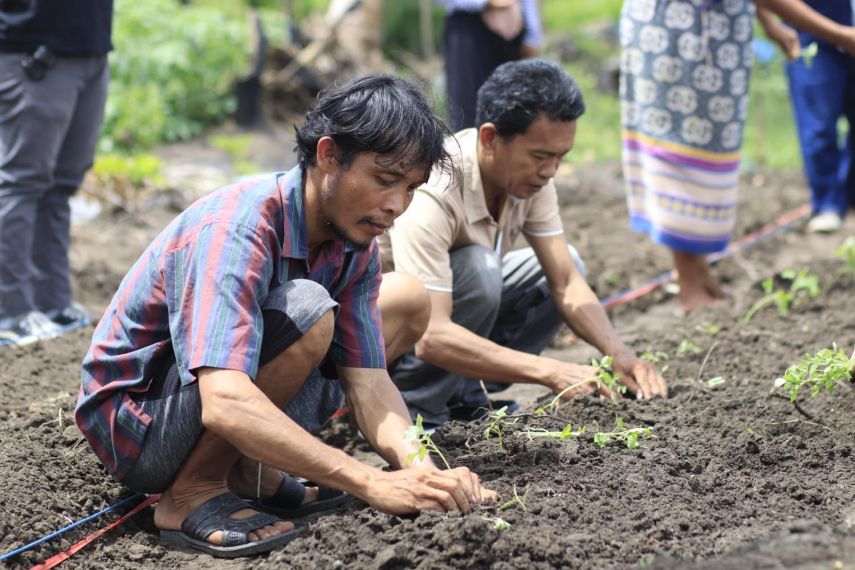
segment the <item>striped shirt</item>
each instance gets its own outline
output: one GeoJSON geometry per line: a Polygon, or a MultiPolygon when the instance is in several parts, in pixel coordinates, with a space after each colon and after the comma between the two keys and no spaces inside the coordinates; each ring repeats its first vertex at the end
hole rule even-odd
{"type": "MultiPolygon", "coordinates": [[[[523,39],[523,43],[532,47],[538,48],[542,45],[543,39],[543,34],[538,4],[536,0],[521,0],[521,5],[525,23],[525,34],[523,39]]],[[[487,0],[435,0],[444,6],[447,14],[455,11],[478,12],[482,12],[487,6],[487,0]]]]}
{"type": "Polygon", "coordinates": [[[142,412],[127,392],[144,393],[149,387],[157,357],[170,347],[174,352],[182,386],[195,381],[195,370],[206,367],[236,370],[256,378],[263,333],[262,306],[269,291],[291,279],[302,278],[317,281],[339,305],[330,356],[337,365],[360,368],[385,368],[385,355],[377,299],[381,277],[377,245],[361,251],[341,240],[324,242],[309,261],[301,167],[227,187],[200,199],[168,225],[133,265],[96,328],[91,346],[82,364],[82,386],[74,418],[94,451],[115,477],[121,480],[137,459],[151,418],[142,412]]]}

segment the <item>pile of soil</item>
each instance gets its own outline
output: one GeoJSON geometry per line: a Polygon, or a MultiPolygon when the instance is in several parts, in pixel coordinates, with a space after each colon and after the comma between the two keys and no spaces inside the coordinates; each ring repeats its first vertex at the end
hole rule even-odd
{"type": "MultiPolygon", "coordinates": [[[[507,502],[516,490],[526,506],[483,506],[466,515],[425,513],[411,518],[380,514],[354,498],[338,511],[306,523],[303,535],[281,550],[253,560],[222,561],[160,545],[149,509],[79,552],[71,563],[87,567],[133,568],[204,567],[385,568],[686,568],[855,568],[855,387],[843,384],[835,393],[801,398],[799,411],[781,391],[772,392],[774,379],[806,353],[837,343],[848,348],[855,342],[855,275],[842,273],[833,251],[843,237],[808,236],[798,227],[721,263],[717,269],[735,295],[730,302],[708,307],[685,319],[674,316],[674,299],[663,290],[611,312],[618,330],[634,349],[667,352],[669,400],[612,402],[586,397],[567,402],[548,417],[534,417],[535,402],[516,423],[506,425],[503,444],[484,438],[485,423],[446,425],[434,438],[452,464],[469,466],[507,502]],[[809,267],[824,284],[820,297],[800,303],[785,318],[769,307],[744,326],[736,321],[762,294],[758,281],[788,267],[809,267]],[[594,432],[611,430],[618,415],[628,426],[652,429],[635,450],[613,442],[600,449],[593,441],[594,432]],[[534,427],[559,431],[569,422],[586,432],[572,439],[531,439],[524,433],[534,427]],[[505,530],[496,529],[497,516],[511,525],[505,530]]],[[[79,382],[79,366],[92,330],[75,331],[53,341],[0,352],[0,479],[0,552],[7,552],[130,495],[110,479],[87,447],[71,420],[79,382]]],[[[628,230],[617,165],[562,171],[558,179],[567,234],[586,259],[591,284],[602,297],[635,285],[671,268],[667,252],[628,230]]],[[[145,225],[124,217],[106,215],[94,223],[76,228],[73,257],[77,295],[95,311],[103,310],[126,269],[175,210],[148,211],[145,225]]],[[[744,181],[737,239],[805,201],[807,192],[800,179],[754,175],[744,181]]],[[[13,559],[11,567],[24,567],[44,560],[118,516],[109,514],[13,559]]],[[[550,353],[577,361],[592,351],[565,337],[550,353]]],[[[337,430],[338,442],[355,450],[356,446],[337,430]]],[[[855,235],[853,220],[847,220],[846,231],[855,235]]]]}

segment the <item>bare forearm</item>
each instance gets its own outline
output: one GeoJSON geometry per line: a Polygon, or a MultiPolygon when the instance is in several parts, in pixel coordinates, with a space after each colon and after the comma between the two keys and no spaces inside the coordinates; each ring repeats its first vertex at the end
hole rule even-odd
{"type": "Polygon", "coordinates": [[[451,372],[466,377],[501,383],[543,383],[542,370],[537,356],[507,348],[481,337],[459,325],[449,321],[436,326],[431,326],[416,348],[417,356],[434,365],[451,372]]]}
{"type": "Polygon", "coordinates": [[[794,0],[757,0],[758,7],[772,11],[784,20],[803,31],[819,36],[832,43],[838,44],[844,41],[847,27],[833,21],[820,14],[802,2],[794,0]]]}
{"type": "Polygon", "coordinates": [[[582,278],[578,277],[570,281],[569,285],[563,289],[555,292],[554,297],[556,304],[561,310],[566,322],[575,334],[596,348],[602,353],[608,355],[616,355],[629,350],[618,336],[596,296],[582,278]]]}
{"type": "Polygon", "coordinates": [[[362,498],[372,475],[372,468],[357,461],[341,451],[326,445],[309,434],[272,403],[262,392],[249,383],[250,389],[245,388],[244,393],[219,394],[217,398],[203,399],[203,411],[208,407],[210,411],[202,413],[205,426],[228,441],[245,456],[285,472],[340,489],[362,498]]]}
{"type": "Polygon", "coordinates": [[[391,381],[387,379],[378,379],[360,384],[348,383],[347,395],[350,407],[355,415],[358,426],[377,452],[394,468],[400,469],[407,466],[407,458],[415,449],[404,441],[404,433],[412,424],[407,408],[399,392],[391,381]]]}

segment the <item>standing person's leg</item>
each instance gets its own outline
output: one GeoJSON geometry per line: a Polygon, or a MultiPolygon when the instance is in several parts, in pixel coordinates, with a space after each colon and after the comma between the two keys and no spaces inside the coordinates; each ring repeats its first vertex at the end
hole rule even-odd
{"type": "Polygon", "coordinates": [[[826,46],[820,48],[809,69],[801,59],[787,64],[790,91],[805,172],[811,189],[811,201],[814,214],[830,213],[842,216],[846,209],[846,190],[840,175],[843,151],[840,147],[837,124],[843,110],[845,79],[845,56],[826,46]]]}
{"type": "Polygon", "coordinates": [[[35,307],[63,325],[69,324],[76,319],[86,321],[89,317],[79,311],[70,311],[71,299],[68,252],[70,236],[70,215],[69,198],[78,188],[86,171],[91,167],[103,118],[109,80],[109,68],[106,56],[87,58],[78,58],[63,60],[62,64],[75,68],[74,80],[77,103],[59,152],[53,178],[55,184],[45,192],[38,204],[36,224],[39,234],[33,248],[33,261],[38,277],[33,281],[35,307]]]}
{"type": "Polygon", "coordinates": [[[712,272],[705,255],[671,249],[679,287],[679,300],[682,313],[686,316],[701,306],[714,302],[727,296],[726,292],[712,272]]]}
{"type": "MultiPolygon", "coordinates": [[[[485,339],[493,328],[499,309],[502,290],[501,263],[496,253],[485,247],[474,245],[458,249],[451,254],[453,282],[452,321],[485,339]]],[[[409,351],[390,367],[390,376],[400,391],[412,415],[421,414],[427,424],[440,425],[450,418],[449,406],[459,403],[462,396],[468,393],[468,384],[478,386],[477,381],[457,375],[425,362],[409,351]]]]}
{"type": "Polygon", "coordinates": [[[855,209],[855,65],[850,60],[845,68],[843,88],[844,97],[843,112],[849,126],[849,130],[844,151],[846,168],[844,183],[846,191],[849,208],[855,209]]]}
{"type": "Polygon", "coordinates": [[[77,103],[76,92],[69,87],[72,81],[63,59],[38,82],[25,76],[20,64],[22,54],[0,54],[0,323],[8,325],[10,320],[29,314],[40,318],[27,320],[34,324],[31,332],[39,336],[51,334],[57,328],[43,315],[34,312],[37,308],[34,298],[33,284],[39,273],[31,260],[37,229],[36,225],[38,205],[44,194],[54,184],[53,175],[58,155],[77,103]]]}
{"type": "Polygon", "coordinates": [[[490,35],[479,14],[463,12],[455,12],[446,16],[443,45],[443,54],[446,73],[447,111],[453,132],[475,126],[475,118],[477,91],[495,67],[492,62],[493,56],[490,51],[490,35]]]}

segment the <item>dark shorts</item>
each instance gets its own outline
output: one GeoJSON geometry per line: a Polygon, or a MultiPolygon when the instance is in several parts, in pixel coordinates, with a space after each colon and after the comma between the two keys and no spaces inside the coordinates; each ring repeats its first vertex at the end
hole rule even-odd
{"type": "MultiPolygon", "coordinates": [[[[139,457],[121,482],[134,491],[158,494],[167,488],[204,430],[201,419],[202,405],[197,381],[182,386],[174,356],[171,352],[162,357],[155,369],[152,384],[147,392],[131,396],[139,406],[151,419],[139,457]]],[[[294,280],[270,292],[262,308],[264,332],[259,364],[261,368],[292,345],[328,311],[338,306],[325,289],[314,281],[294,280]]],[[[312,371],[301,388],[284,409],[291,419],[309,431],[317,430],[344,401],[344,394],[339,382],[327,379],[330,375],[323,366],[312,371]]]]}

